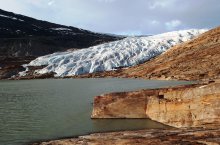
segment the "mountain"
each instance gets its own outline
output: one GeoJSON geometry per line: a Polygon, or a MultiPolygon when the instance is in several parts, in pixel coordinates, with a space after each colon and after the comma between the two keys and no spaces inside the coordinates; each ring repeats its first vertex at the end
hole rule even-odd
{"type": "Polygon", "coordinates": [[[149,79],[167,79],[190,80],[211,80],[218,79],[220,75],[220,27],[211,30],[203,34],[196,39],[176,46],[168,50],[168,51],[154,59],[143,64],[130,68],[126,70],[121,70],[120,74],[114,74],[115,76],[138,77],[149,79]]]}
{"type": "MultiPolygon", "coordinates": [[[[134,66],[138,64],[143,63],[159,55],[170,48],[178,44],[192,39],[206,31],[207,30],[201,29],[193,29],[189,30],[177,31],[146,37],[132,37],[126,38],[122,40],[112,42],[99,45],[86,49],[70,52],[69,51],[56,53],[40,57],[30,62],[27,66],[31,67],[36,66],[46,66],[36,72],[40,74],[56,73],[54,75],[60,77],[77,75],[97,72],[103,71],[107,71],[121,68],[126,67],[134,66]]],[[[21,75],[25,75],[24,71],[21,75]]]]}
{"type": "Polygon", "coordinates": [[[112,36],[114,35],[101,34],[73,27],[61,25],[39,20],[25,16],[5,11],[0,9],[0,56],[14,56],[18,57],[25,56],[40,56],[48,54],[59,51],[64,51],[71,48],[77,49],[84,48],[106,42],[122,39],[124,37],[112,36]]]}

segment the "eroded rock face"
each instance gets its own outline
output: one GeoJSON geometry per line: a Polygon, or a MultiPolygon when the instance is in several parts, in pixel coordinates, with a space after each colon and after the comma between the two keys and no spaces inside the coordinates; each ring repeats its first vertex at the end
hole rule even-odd
{"type": "Polygon", "coordinates": [[[146,113],[151,119],[173,126],[178,127],[205,127],[216,123],[220,123],[220,111],[219,113],[220,105],[220,84],[209,84],[211,85],[206,85],[198,87],[185,89],[169,90],[166,92],[160,92],[163,97],[162,99],[155,99],[154,95],[148,98],[146,113]]]}
{"type": "Polygon", "coordinates": [[[182,130],[172,129],[170,130],[151,130],[129,131],[120,132],[104,133],[98,133],[85,136],[82,136],[78,138],[59,140],[32,144],[35,145],[91,145],[89,144],[96,145],[149,145],[172,145],[177,144],[184,145],[182,144],[193,145],[206,145],[204,144],[216,145],[220,144],[220,130],[218,129],[194,129],[182,130]]]}
{"type": "Polygon", "coordinates": [[[95,97],[92,118],[149,118],[156,121],[172,126],[177,127],[207,127],[216,124],[220,123],[220,83],[213,83],[205,85],[194,85],[177,87],[173,88],[163,89],[143,90],[139,91],[123,93],[112,93],[101,96],[95,97]]]}
{"type": "Polygon", "coordinates": [[[93,112],[92,114],[92,118],[148,118],[148,116],[146,114],[146,101],[147,99],[145,95],[140,92],[130,92],[128,93],[124,92],[120,93],[113,93],[95,97],[94,104],[93,112]]]}

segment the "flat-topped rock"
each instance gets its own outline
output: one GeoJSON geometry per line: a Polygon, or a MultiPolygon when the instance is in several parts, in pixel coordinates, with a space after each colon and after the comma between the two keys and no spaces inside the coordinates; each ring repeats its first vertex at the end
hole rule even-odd
{"type": "Polygon", "coordinates": [[[157,89],[147,90],[143,90],[131,92],[123,92],[106,94],[104,95],[95,97],[94,102],[94,106],[92,114],[92,118],[149,118],[156,121],[172,126],[177,127],[205,127],[214,125],[220,123],[220,83],[209,83],[211,84],[197,85],[192,85],[170,88],[157,89]]]}

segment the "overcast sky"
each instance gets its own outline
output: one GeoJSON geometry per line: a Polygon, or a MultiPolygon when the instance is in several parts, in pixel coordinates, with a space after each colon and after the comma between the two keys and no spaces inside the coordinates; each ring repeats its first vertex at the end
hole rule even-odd
{"type": "Polygon", "coordinates": [[[123,34],[134,34],[138,35],[155,34],[175,30],[194,28],[212,28],[220,25],[220,0],[0,0],[0,7],[1,9],[30,16],[35,18],[49,21],[61,24],[82,28],[93,31],[106,33],[123,34]]]}

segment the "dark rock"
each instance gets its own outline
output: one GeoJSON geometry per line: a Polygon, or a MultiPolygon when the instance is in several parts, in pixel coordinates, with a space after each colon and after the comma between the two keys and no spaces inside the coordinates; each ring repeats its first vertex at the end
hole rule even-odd
{"type": "Polygon", "coordinates": [[[6,11],[0,10],[0,56],[40,56],[48,54],[59,51],[63,51],[67,50],[71,48],[78,48],[76,49],[84,48],[106,42],[122,39],[122,37],[118,37],[109,35],[96,33],[89,31],[73,27],[61,25],[39,20],[25,16],[12,13],[6,11]]]}

